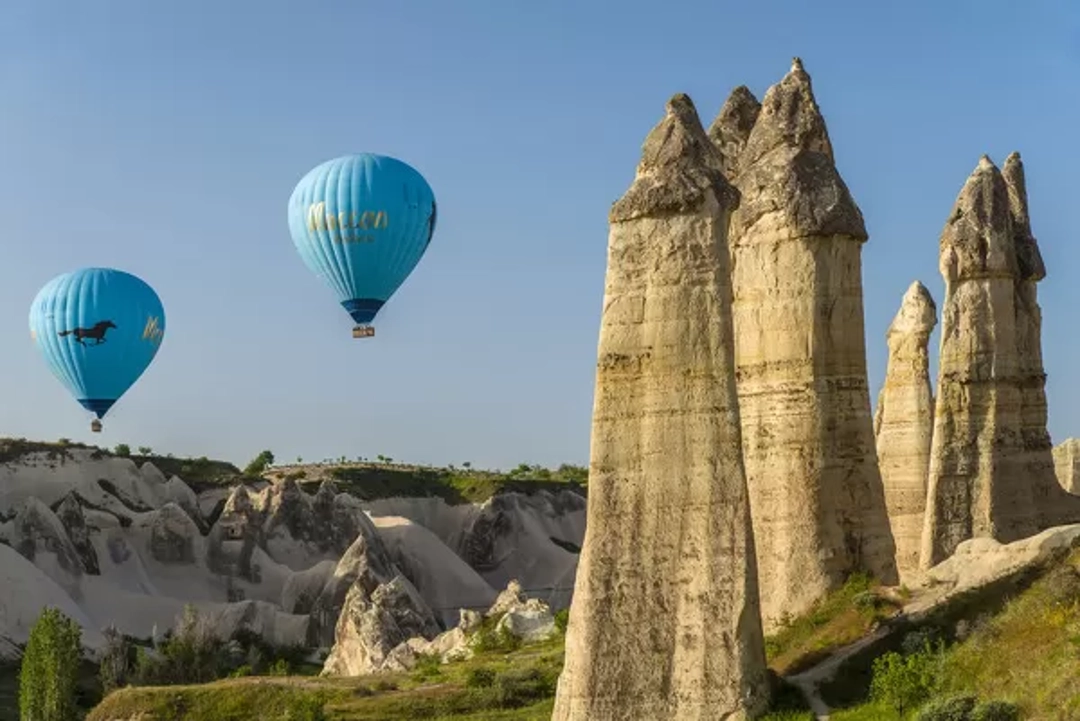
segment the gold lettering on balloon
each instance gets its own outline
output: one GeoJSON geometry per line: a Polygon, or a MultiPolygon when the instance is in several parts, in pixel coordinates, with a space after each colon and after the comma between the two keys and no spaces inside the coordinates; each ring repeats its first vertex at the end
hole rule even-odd
{"type": "Polygon", "coordinates": [[[306,221],[309,232],[326,231],[339,231],[331,234],[332,241],[345,243],[356,242],[374,242],[374,237],[368,234],[348,233],[349,229],[366,231],[387,229],[389,222],[388,212],[384,210],[372,210],[331,213],[327,212],[325,200],[308,206],[306,221]]]}
{"type": "Polygon", "coordinates": [[[161,342],[163,335],[163,331],[160,326],[160,318],[151,315],[148,319],[143,331],[142,338],[156,344],[161,342]]]}

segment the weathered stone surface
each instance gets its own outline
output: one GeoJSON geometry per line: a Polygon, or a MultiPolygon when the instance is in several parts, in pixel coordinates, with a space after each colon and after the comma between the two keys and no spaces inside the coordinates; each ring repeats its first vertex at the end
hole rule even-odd
{"type": "Polygon", "coordinates": [[[940,239],[940,267],[946,285],[933,444],[920,564],[925,569],[947,559],[964,539],[988,537],[1004,544],[1033,535],[1042,528],[1080,517],[1077,499],[1063,492],[1054,477],[1051,443],[1046,428],[1045,376],[1041,358],[1041,322],[1034,284],[1046,273],[1030,228],[1023,169],[1018,154],[1011,155],[1004,174],[984,155],[961,191],[940,239]]]}
{"type": "Polygon", "coordinates": [[[1053,455],[1056,477],[1061,487],[1070,494],[1080,494],[1080,439],[1070,438],[1053,448],[1053,455]]]}
{"type": "Polygon", "coordinates": [[[746,86],[739,86],[732,92],[708,131],[709,137],[720,152],[721,158],[721,168],[726,178],[733,179],[738,175],[739,161],[751,131],[759,116],[762,106],[746,86]]]}
{"type": "Polygon", "coordinates": [[[140,518],[139,525],[147,528],[148,532],[147,549],[150,556],[161,563],[174,564],[193,564],[199,555],[196,550],[197,540],[202,541],[198,527],[189,515],[177,504],[170,502],[158,509],[146,514],[140,518]]]}
{"type": "Polygon", "coordinates": [[[901,307],[886,333],[889,352],[885,381],[879,396],[874,422],[877,452],[891,528],[896,546],[897,565],[901,581],[907,583],[917,574],[926,497],[933,427],[933,397],[929,374],[928,342],[937,321],[935,304],[927,289],[916,280],[905,293],[901,307]]]}
{"type": "Polygon", "coordinates": [[[867,236],[862,215],[835,167],[830,139],[813,94],[810,78],[797,58],[790,72],[764,95],[761,111],[738,161],[740,171],[735,180],[743,198],[731,221],[736,362],[745,465],[751,500],[764,625],[772,629],[784,614],[797,615],[854,571],[865,570],[888,584],[898,580],[880,473],[877,465],[867,379],[861,277],[861,247],[867,236]]]}
{"type": "Polygon", "coordinates": [[[612,210],[593,417],[587,528],[578,570],[566,644],[566,662],[557,688],[554,721],[745,719],[762,710],[767,694],[752,533],[740,445],[739,412],[734,375],[729,268],[726,235],[730,210],[737,198],[718,169],[721,159],[705,133],[690,98],[679,94],[668,102],[666,117],[648,134],[634,184],[612,210]]]}
{"type": "Polygon", "coordinates": [[[1041,347],[1041,310],[1037,298],[1037,283],[1046,278],[1046,268],[1031,228],[1024,168],[1019,153],[1013,152],[1006,159],[1001,171],[1008,191],[1011,223],[1016,254],[1018,278],[1015,287],[1016,334],[1017,345],[1018,383],[1020,394],[1020,442],[1024,454],[1021,463],[1025,475],[1031,484],[1040,529],[1080,521],[1080,500],[1064,494],[1056,479],[1052,442],[1047,426],[1048,409],[1045,388],[1046,380],[1041,347]]]}
{"type": "Polygon", "coordinates": [[[375,592],[378,587],[387,583],[400,574],[369,518],[353,543],[341,558],[332,576],[312,605],[309,643],[313,646],[328,646],[335,642],[335,628],[351,588],[358,585],[368,597],[375,592]]]}
{"type": "Polygon", "coordinates": [[[355,676],[401,669],[398,664],[385,665],[395,648],[415,637],[434,638],[438,633],[438,627],[430,611],[410,582],[401,575],[397,575],[369,592],[362,583],[356,583],[350,587],[336,625],[335,642],[321,672],[323,676],[355,676]]]}
{"type": "Polygon", "coordinates": [[[90,538],[90,532],[83,513],[80,498],[76,492],[72,491],[66,495],[57,507],[55,511],[82,563],[85,572],[90,575],[100,575],[100,568],[95,548],[90,538]]]}

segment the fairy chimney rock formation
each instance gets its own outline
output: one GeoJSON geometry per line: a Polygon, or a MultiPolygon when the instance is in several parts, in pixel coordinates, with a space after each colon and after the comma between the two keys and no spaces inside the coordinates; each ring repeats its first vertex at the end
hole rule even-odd
{"type": "Polygon", "coordinates": [[[886,333],[889,353],[885,380],[878,399],[874,423],[878,460],[882,477],[890,524],[895,542],[897,565],[901,581],[906,583],[917,573],[926,497],[933,427],[933,398],[929,374],[928,340],[937,322],[935,304],[927,289],[916,280],[905,293],[900,309],[886,333]]]}
{"type": "Polygon", "coordinates": [[[1003,544],[1032,535],[1042,528],[1078,513],[1077,501],[1063,492],[1055,479],[1050,439],[1046,427],[1045,375],[1041,356],[1041,319],[1034,286],[1046,273],[1030,226],[1023,169],[1018,153],[1008,158],[1004,174],[984,155],[961,191],[941,236],[939,265],[946,284],[934,436],[920,564],[925,569],[949,557],[961,541],[974,537],[991,537],[1003,544]]]}
{"type": "Polygon", "coordinates": [[[1046,379],[1041,348],[1041,311],[1037,298],[1037,284],[1046,277],[1046,268],[1031,227],[1024,167],[1019,153],[1013,152],[1006,159],[1002,171],[1009,197],[1010,217],[1017,260],[1018,277],[1015,286],[1016,333],[1020,398],[1020,438],[1023,456],[1021,466],[1032,487],[1033,499],[1040,529],[1080,521],[1080,501],[1065,494],[1057,481],[1052,443],[1047,426],[1048,409],[1045,388],[1046,379]]]}
{"type": "Polygon", "coordinates": [[[796,616],[855,571],[867,571],[886,584],[898,579],[880,472],[877,464],[867,378],[861,279],[861,247],[868,237],[861,213],[835,166],[828,132],[812,92],[811,79],[797,59],[789,73],[765,94],[760,113],[738,160],[736,183],[742,198],[730,225],[733,265],[735,346],[745,462],[754,526],[765,629],[773,628],[785,612],[796,616]]]}
{"type": "Polygon", "coordinates": [[[719,171],[719,159],[688,96],[678,94],[668,102],[665,118],[648,134],[633,185],[611,210],[607,269],[599,345],[592,432],[587,528],[579,563],[566,643],[566,659],[556,695],[553,721],[682,721],[754,718],[768,702],[752,530],[740,445],[739,411],[735,384],[726,228],[738,196],[719,171]]]}
{"type": "Polygon", "coordinates": [[[1080,439],[1070,438],[1052,449],[1055,467],[1056,477],[1062,489],[1071,494],[1080,494],[1080,439]]]}
{"type": "Polygon", "coordinates": [[[708,131],[708,135],[720,152],[721,160],[721,169],[730,181],[737,175],[739,159],[752,129],[760,113],[761,105],[746,86],[739,86],[732,92],[708,131]]]}

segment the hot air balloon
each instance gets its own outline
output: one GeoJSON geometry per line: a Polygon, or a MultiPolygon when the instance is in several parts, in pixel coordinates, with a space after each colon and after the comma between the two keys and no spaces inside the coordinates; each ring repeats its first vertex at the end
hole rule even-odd
{"type": "Polygon", "coordinates": [[[86,409],[96,415],[91,425],[93,432],[101,432],[101,420],[116,402],[144,372],[158,352],[165,330],[165,315],[161,301],[153,289],[138,277],[122,271],[108,268],[85,268],[53,278],[38,293],[31,306],[29,320],[31,335],[52,372],[86,409]]]}
{"type": "Polygon", "coordinates": [[[359,338],[375,335],[371,324],[378,312],[415,268],[431,241],[436,221],[436,204],[432,189],[420,173],[402,161],[386,156],[365,153],[344,156],[322,163],[308,172],[295,187],[289,202],[288,217],[291,236],[303,262],[332,288],[341,304],[354,320],[353,336],[359,338]]]}

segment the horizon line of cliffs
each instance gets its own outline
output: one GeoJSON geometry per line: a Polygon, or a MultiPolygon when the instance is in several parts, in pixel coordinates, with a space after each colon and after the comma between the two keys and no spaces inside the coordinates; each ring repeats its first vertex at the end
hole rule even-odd
{"type": "Polygon", "coordinates": [[[1023,167],[1015,152],[1000,171],[985,155],[963,187],[940,237],[940,269],[946,282],[936,399],[929,379],[928,342],[938,322],[936,305],[921,282],[912,283],[888,332],[889,368],[872,417],[866,367],[861,252],[868,235],[861,212],[835,166],[832,144],[808,75],[797,57],[789,73],[758,101],[745,86],[736,87],[707,132],[689,96],[676,94],[644,142],[634,182],[610,210],[607,265],[596,374],[586,532],[579,563],[552,721],[752,719],[769,704],[763,635],[862,571],[891,586],[912,580],[974,536],[1009,542],[1080,517],[1080,498],[1064,490],[1080,488],[1080,440],[1053,450],[1049,437],[1036,286],[1046,273],[1030,224],[1023,167]]]}

